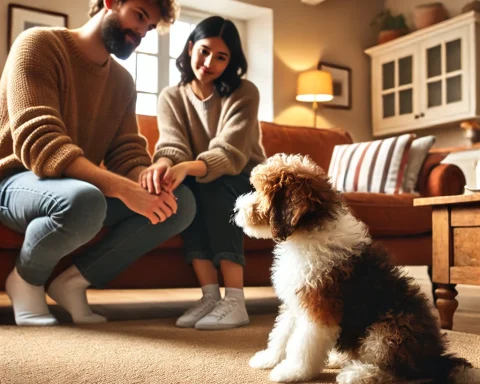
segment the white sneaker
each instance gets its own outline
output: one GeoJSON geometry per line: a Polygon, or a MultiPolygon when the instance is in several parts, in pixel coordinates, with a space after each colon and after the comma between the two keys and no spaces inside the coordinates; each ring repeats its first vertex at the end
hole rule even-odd
{"type": "Polygon", "coordinates": [[[249,323],[249,318],[244,301],[240,301],[236,298],[227,296],[222,300],[217,302],[214,309],[208,314],[202,318],[195,324],[195,328],[201,330],[221,330],[235,328],[249,323]]]}
{"type": "Polygon", "coordinates": [[[211,312],[217,302],[211,294],[205,294],[194,306],[185,312],[182,316],[178,318],[176,322],[176,326],[182,328],[193,328],[198,321],[210,312],[211,312]]]}

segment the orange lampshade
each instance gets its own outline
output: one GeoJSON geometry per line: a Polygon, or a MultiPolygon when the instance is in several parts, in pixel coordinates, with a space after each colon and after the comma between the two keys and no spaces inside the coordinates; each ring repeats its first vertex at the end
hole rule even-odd
{"type": "Polygon", "coordinates": [[[310,70],[299,74],[297,84],[297,91],[296,100],[304,102],[325,102],[333,99],[333,83],[331,74],[325,71],[319,70],[310,70]]]}

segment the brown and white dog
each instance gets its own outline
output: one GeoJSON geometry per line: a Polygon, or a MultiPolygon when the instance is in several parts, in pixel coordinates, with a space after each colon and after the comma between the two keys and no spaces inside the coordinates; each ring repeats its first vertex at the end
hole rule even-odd
{"type": "Polygon", "coordinates": [[[343,356],[342,369],[337,377],[337,383],[388,383],[396,379],[413,379],[432,378],[439,383],[451,383],[455,374],[465,382],[471,365],[465,360],[446,353],[446,344],[426,298],[412,280],[391,264],[385,252],[373,246],[365,224],[355,219],[340,199],[340,194],[334,190],[325,172],[306,156],[277,154],[254,168],[250,179],[255,191],[239,197],[236,203],[234,219],[247,235],[257,238],[273,238],[276,242],[274,263],[272,269],[272,282],[282,304],[266,349],[255,354],[250,361],[250,367],[264,369],[272,368],[270,379],[278,382],[308,380],[318,375],[326,365],[329,353],[336,351],[336,357],[343,356]]]}

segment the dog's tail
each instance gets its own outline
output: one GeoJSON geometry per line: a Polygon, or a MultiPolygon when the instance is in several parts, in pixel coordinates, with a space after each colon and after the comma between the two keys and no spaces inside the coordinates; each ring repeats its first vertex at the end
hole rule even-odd
{"type": "Polygon", "coordinates": [[[474,369],[471,363],[464,358],[458,357],[453,354],[444,354],[438,358],[435,364],[434,382],[444,383],[447,382],[458,384],[476,383],[480,383],[480,369],[474,369]]]}

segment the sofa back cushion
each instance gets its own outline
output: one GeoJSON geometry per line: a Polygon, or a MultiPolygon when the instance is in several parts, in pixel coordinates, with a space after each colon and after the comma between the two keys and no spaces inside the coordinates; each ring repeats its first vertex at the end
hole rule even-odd
{"type": "Polygon", "coordinates": [[[147,146],[149,153],[153,156],[155,150],[155,146],[159,138],[159,135],[157,123],[157,116],[137,115],[137,122],[140,134],[142,134],[147,140],[147,146]]]}
{"type": "MultiPolygon", "coordinates": [[[[263,121],[260,123],[262,134],[262,141],[267,157],[280,152],[291,154],[299,154],[308,155],[320,166],[327,172],[334,146],[338,145],[352,143],[352,137],[344,130],[339,128],[323,129],[318,129],[305,127],[287,126],[263,121]]],[[[136,115],[140,133],[147,138],[149,154],[153,154],[155,145],[159,137],[156,116],[136,115]]]]}
{"type": "Polygon", "coordinates": [[[344,130],[339,128],[321,129],[293,126],[288,126],[267,122],[261,122],[262,138],[262,142],[267,156],[271,156],[277,153],[297,154],[308,155],[321,167],[327,172],[335,145],[352,143],[352,137],[344,130]]]}

